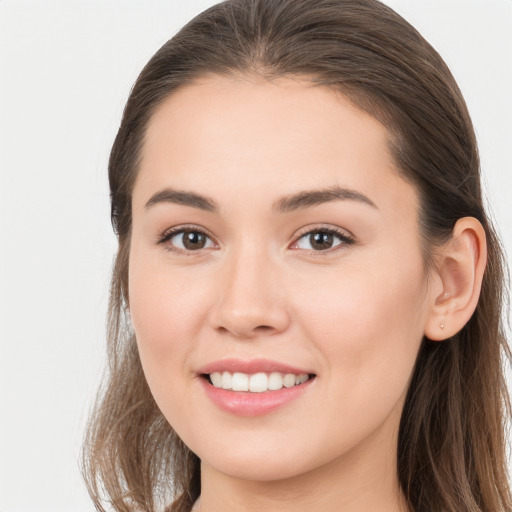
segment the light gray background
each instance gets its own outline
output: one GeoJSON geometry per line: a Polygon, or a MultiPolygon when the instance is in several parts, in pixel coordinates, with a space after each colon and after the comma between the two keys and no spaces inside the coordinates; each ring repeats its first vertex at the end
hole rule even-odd
{"type": "MultiPolygon", "coordinates": [[[[130,87],[147,59],[186,21],[213,2],[209,0],[38,1],[0,0],[0,512],[46,512],[93,511],[78,471],[77,459],[86,417],[102,368],[104,353],[104,323],[109,275],[116,242],[110,228],[106,167],[108,154],[130,87]]],[[[465,94],[479,138],[487,197],[512,255],[512,208],[510,202],[512,186],[512,99],[512,0],[387,0],[389,4],[410,20],[443,55],[465,94]]]]}

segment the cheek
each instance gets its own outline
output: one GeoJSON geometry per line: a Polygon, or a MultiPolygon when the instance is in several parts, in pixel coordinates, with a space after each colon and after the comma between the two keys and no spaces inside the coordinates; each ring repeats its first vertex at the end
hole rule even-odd
{"type": "Polygon", "coordinates": [[[156,359],[181,346],[180,342],[198,333],[205,309],[200,307],[210,300],[208,289],[198,283],[197,276],[193,278],[186,272],[173,272],[169,269],[163,268],[161,262],[152,262],[151,256],[138,255],[136,251],[131,256],[129,278],[129,286],[130,308],[132,321],[140,348],[150,347],[156,359]]]}
{"type": "Polygon", "coordinates": [[[371,270],[339,273],[337,278],[322,282],[317,280],[314,287],[308,287],[308,300],[301,301],[301,310],[297,313],[304,335],[314,346],[323,371],[321,378],[326,403],[318,404],[318,409],[312,414],[322,418],[327,409],[330,416],[349,420],[339,422],[333,427],[336,431],[335,436],[330,429],[324,434],[338,439],[343,449],[356,444],[390,417],[397,426],[423,334],[422,324],[424,312],[424,301],[419,298],[423,296],[425,283],[421,268],[401,268],[402,279],[398,279],[396,274],[387,271],[371,270]]]}
{"type": "Polygon", "coordinates": [[[376,376],[386,380],[407,379],[414,363],[423,335],[426,307],[426,282],[420,257],[416,264],[394,265],[392,261],[387,266],[384,259],[380,265],[361,266],[338,272],[336,276],[326,276],[320,281],[316,275],[315,286],[310,286],[304,279],[299,286],[303,287],[295,296],[301,298],[295,305],[302,326],[308,338],[314,341],[318,352],[332,371],[350,377],[352,381],[382,384],[376,376]]]}
{"type": "Polygon", "coordinates": [[[205,287],[201,287],[198,282],[191,283],[185,272],[173,272],[154,257],[150,251],[138,250],[134,248],[130,256],[129,281],[130,314],[137,341],[139,354],[146,379],[155,400],[169,422],[173,423],[184,416],[191,405],[186,393],[186,387],[192,374],[190,370],[190,355],[194,349],[193,339],[197,339],[204,310],[201,306],[208,297],[205,287]]]}

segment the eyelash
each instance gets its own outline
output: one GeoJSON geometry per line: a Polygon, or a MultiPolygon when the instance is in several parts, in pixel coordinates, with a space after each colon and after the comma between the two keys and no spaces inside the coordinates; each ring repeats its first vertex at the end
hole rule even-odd
{"type": "Polygon", "coordinates": [[[187,232],[198,233],[204,236],[209,240],[213,241],[213,237],[207,232],[203,229],[197,226],[193,225],[188,226],[182,226],[174,227],[165,231],[159,238],[157,244],[162,245],[167,244],[166,247],[167,251],[185,255],[190,256],[194,255],[194,253],[198,252],[202,249],[195,250],[184,250],[167,243],[175,236],[179,234],[183,234],[187,232]]]}
{"type": "Polygon", "coordinates": [[[316,226],[305,228],[298,233],[292,245],[292,249],[297,250],[300,249],[294,249],[302,239],[311,235],[320,233],[330,235],[339,239],[340,243],[332,247],[325,250],[308,250],[315,255],[321,255],[333,252],[338,250],[345,246],[349,246],[354,244],[355,240],[353,236],[349,234],[345,231],[334,227],[316,226]]]}
{"type": "MultiPolygon", "coordinates": [[[[301,240],[306,237],[318,233],[330,235],[339,239],[340,243],[332,247],[325,250],[308,250],[313,254],[319,255],[333,252],[344,246],[349,246],[355,244],[355,239],[345,231],[331,227],[317,226],[305,228],[296,235],[295,240],[290,247],[293,250],[301,250],[296,247],[301,240]]],[[[160,235],[157,244],[162,245],[167,244],[174,236],[188,232],[201,234],[218,246],[211,235],[199,226],[191,225],[189,226],[180,226],[169,229],[160,235]]],[[[202,249],[192,250],[183,250],[168,243],[166,250],[180,254],[191,256],[202,249]]]]}

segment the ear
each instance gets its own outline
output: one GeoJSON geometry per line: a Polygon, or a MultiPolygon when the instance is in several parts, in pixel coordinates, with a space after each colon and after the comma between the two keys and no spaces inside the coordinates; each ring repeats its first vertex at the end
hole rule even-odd
{"type": "Polygon", "coordinates": [[[458,333],[470,319],[477,306],[487,259],[487,248],[485,232],[481,224],[476,218],[466,217],[458,220],[454,227],[450,241],[439,250],[436,259],[437,263],[433,282],[430,309],[425,328],[425,337],[435,341],[441,341],[458,333]]]}

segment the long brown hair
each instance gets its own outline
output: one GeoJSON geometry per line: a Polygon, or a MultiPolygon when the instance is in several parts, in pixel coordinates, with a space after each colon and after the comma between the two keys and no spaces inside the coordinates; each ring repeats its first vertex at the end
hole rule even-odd
{"type": "Polygon", "coordinates": [[[98,510],[104,510],[102,503],[109,502],[117,512],[140,510],[150,512],[167,505],[170,512],[187,512],[200,492],[199,458],[185,447],[160,412],[151,395],[142,370],[135,339],[127,321],[129,248],[131,227],[131,195],[147,124],[155,110],[171,93],[207,74],[228,75],[256,73],[270,80],[287,75],[307,77],[312,83],[337,89],[360,107],[381,121],[389,129],[391,150],[403,177],[414,184],[419,192],[425,263],[429,266],[433,247],[449,239],[455,222],[466,215],[478,218],[487,234],[488,260],[479,303],[470,321],[457,335],[439,344],[423,339],[403,412],[399,434],[397,474],[410,508],[416,512],[504,512],[512,509],[506,466],[504,426],[510,406],[502,369],[509,351],[502,323],[505,288],[504,259],[498,240],[483,207],[479,171],[479,160],[473,127],[463,97],[444,61],[416,30],[392,10],[376,0],[230,0],[210,8],[191,21],[153,56],[141,73],[130,95],[110,157],[109,172],[113,225],[120,243],[113,273],[109,313],[108,368],[89,423],[83,454],[83,469],[89,490],[98,510]]]}

